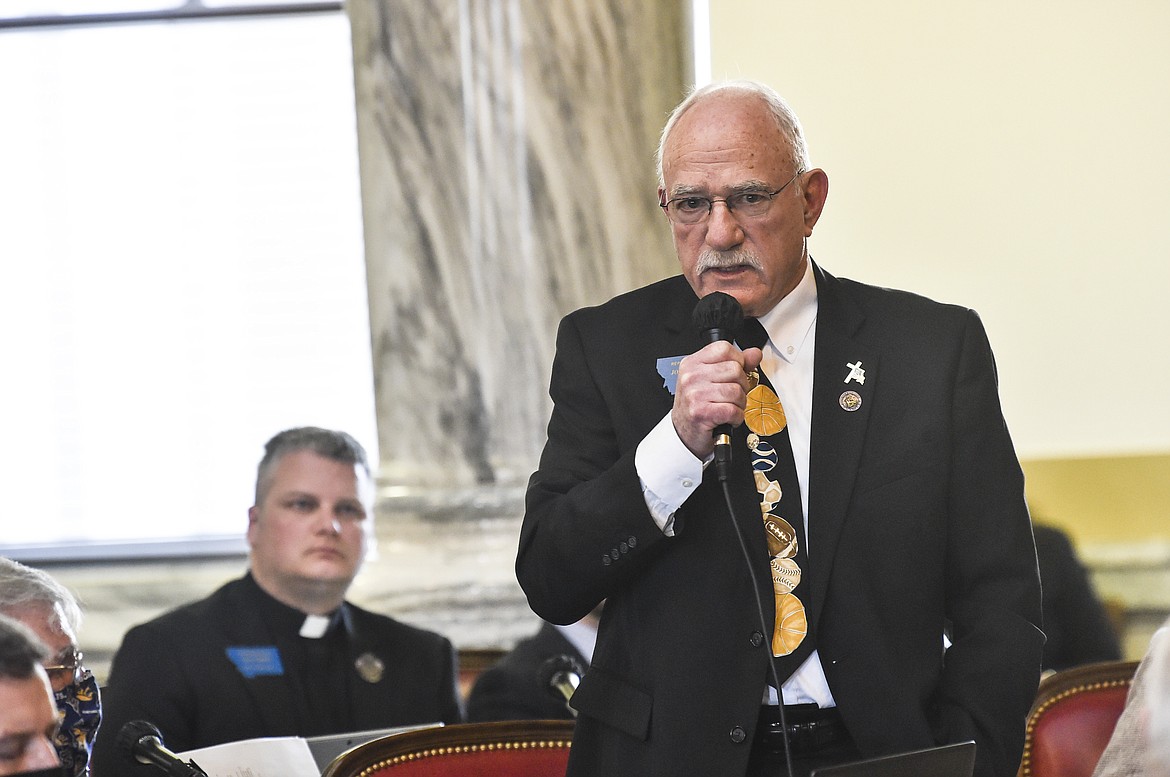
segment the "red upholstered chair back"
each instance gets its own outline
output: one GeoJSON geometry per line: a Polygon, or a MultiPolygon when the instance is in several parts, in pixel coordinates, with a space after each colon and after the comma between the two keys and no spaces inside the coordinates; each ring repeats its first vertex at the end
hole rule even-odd
{"type": "Polygon", "coordinates": [[[1055,673],[1042,680],[1027,723],[1024,754],[1019,773],[1020,777],[1090,777],[1111,736],[1124,707],[1127,694],[1138,662],[1101,662],[1082,666],[1055,673]]]}
{"type": "Polygon", "coordinates": [[[501,722],[461,724],[423,729],[387,736],[359,746],[339,756],[323,772],[322,777],[484,777],[564,777],[574,726],[574,721],[505,721],[501,722]]]}

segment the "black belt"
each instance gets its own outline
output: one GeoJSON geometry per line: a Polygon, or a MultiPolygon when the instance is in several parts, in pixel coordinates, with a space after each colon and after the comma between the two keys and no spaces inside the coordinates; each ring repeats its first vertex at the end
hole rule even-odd
{"type": "Polygon", "coordinates": [[[782,754],[786,749],[785,728],[787,732],[787,745],[793,754],[813,752],[848,739],[849,735],[836,708],[821,709],[815,704],[785,705],[784,712],[786,726],[782,725],[779,707],[772,705],[762,705],[753,743],[753,750],[782,754]]]}

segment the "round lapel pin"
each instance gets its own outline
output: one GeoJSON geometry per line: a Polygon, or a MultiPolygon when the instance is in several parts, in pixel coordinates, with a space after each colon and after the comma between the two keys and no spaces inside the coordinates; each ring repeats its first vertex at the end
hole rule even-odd
{"type": "Polygon", "coordinates": [[[371,653],[367,652],[360,655],[355,661],[354,665],[359,675],[364,680],[369,683],[374,684],[378,683],[383,677],[385,666],[381,659],[371,653]]]}
{"type": "Polygon", "coordinates": [[[862,403],[862,397],[855,391],[850,390],[844,392],[840,395],[839,402],[840,406],[845,410],[849,412],[853,412],[859,409],[862,403]]]}

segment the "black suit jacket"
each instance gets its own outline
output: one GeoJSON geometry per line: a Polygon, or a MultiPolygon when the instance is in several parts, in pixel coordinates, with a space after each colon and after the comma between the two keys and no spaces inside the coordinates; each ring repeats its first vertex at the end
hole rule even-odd
{"type": "MultiPolygon", "coordinates": [[[[1038,683],[1042,641],[1038,576],[1021,472],[1000,410],[991,348],[976,313],[904,293],[836,279],[814,266],[818,294],[810,462],[808,608],[825,672],[842,717],[863,755],[873,755],[969,739],[978,742],[977,775],[1014,776],[1022,750],[1025,718],[1038,683]],[[850,413],[839,400],[846,389],[861,394],[861,406],[850,413]],[[845,383],[850,364],[862,361],[865,384],[845,383]],[[944,655],[943,636],[948,626],[953,644],[944,655]]],[[[743,775],[765,682],[773,612],[757,613],[752,585],[765,603],[771,601],[771,583],[758,500],[739,427],[731,478],[735,515],[750,546],[750,573],[712,470],[675,516],[675,537],[665,537],[648,513],[634,464],[635,446],[671,410],[672,398],[655,368],[658,358],[690,354],[704,345],[689,323],[696,297],[683,277],[675,277],[565,317],[559,330],[550,391],[554,408],[540,465],[530,482],[517,559],[517,576],[535,613],[555,623],[573,622],[606,599],[593,663],[572,702],[579,712],[569,775],[743,775]]]]}
{"type": "MultiPolygon", "coordinates": [[[[128,630],[112,664],[107,690],[103,692],[103,723],[93,753],[93,777],[121,777],[156,774],[155,767],[131,763],[115,746],[116,735],[128,720],[146,720],[160,728],[165,746],[176,752],[250,738],[325,733],[305,731],[296,711],[304,704],[288,675],[245,677],[224,651],[229,647],[274,645],[278,640],[258,613],[265,595],[250,578],[229,582],[208,597],[128,630]]],[[[348,637],[347,676],[339,678],[356,730],[435,722],[457,723],[461,718],[457,685],[456,653],[448,639],[348,604],[343,605],[348,637]],[[378,657],[385,668],[379,681],[371,683],[361,678],[353,663],[366,652],[378,657]]]]}
{"type": "Polygon", "coordinates": [[[470,722],[501,720],[552,719],[573,719],[572,714],[564,701],[551,694],[547,682],[542,682],[540,672],[545,661],[560,655],[569,656],[584,667],[589,664],[568,639],[553,624],[545,623],[536,634],[521,641],[502,659],[478,677],[469,695],[467,717],[470,722]]]}

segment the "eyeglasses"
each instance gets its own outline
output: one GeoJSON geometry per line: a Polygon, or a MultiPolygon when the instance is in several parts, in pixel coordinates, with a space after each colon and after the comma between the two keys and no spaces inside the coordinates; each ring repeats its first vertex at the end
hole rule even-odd
{"type": "Polygon", "coordinates": [[[771,192],[763,191],[746,191],[737,193],[725,198],[712,198],[694,195],[680,196],[660,204],[670,219],[679,224],[692,225],[700,223],[706,220],[716,202],[723,202],[729,211],[743,218],[758,218],[764,216],[769,210],[773,200],[805,171],[799,170],[792,178],[777,190],[771,192]]]}
{"type": "Polygon", "coordinates": [[[77,683],[81,682],[85,669],[83,665],[83,653],[75,648],[70,648],[58,655],[57,659],[60,663],[47,665],[43,667],[48,675],[54,688],[59,689],[71,683],[77,683]]]}

